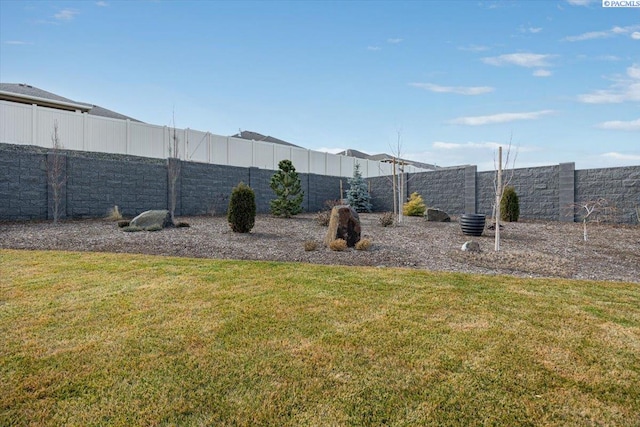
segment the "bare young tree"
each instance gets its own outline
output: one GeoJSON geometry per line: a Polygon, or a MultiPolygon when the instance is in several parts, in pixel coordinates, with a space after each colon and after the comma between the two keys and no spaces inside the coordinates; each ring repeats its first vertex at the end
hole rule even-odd
{"type": "Polygon", "coordinates": [[[405,200],[404,195],[406,191],[406,186],[410,178],[407,179],[405,172],[405,167],[408,163],[402,159],[402,143],[401,130],[397,130],[396,147],[389,145],[392,152],[391,164],[392,162],[392,174],[390,180],[392,186],[393,202],[393,212],[397,219],[397,223],[402,223],[403,221],[402,206],[405,200]]]}
{"type": "Polygon", "coordinates": [[[500,211],[501,201],[504,194],[504,189],[511,184],[514,174],[514,168],[517,157],[517,149],[513,157],[511,160],[512,137],[510,138],[505,158],[503,164],[502,146],[498,147],[498,159],[494,158],[494,164],[496,171],[494,181],[495,201],[492,214],[495,222],[495,234],[494,251],[500,251],[500,211]],[[503,177],[503,169],[508,169],[507,175],[503,177]],[[511,165],[509,170],[510,163],[511,165]]]}
{"type": "Polygon", "coordinates": [[[52,211],[54,224],[57,224],[61,213],[62,192],[66,182],[66,170],[65,166],[66,158],[61,151],[63,147],[59,137],[57,120],[55,120],[53,131],[51,135],[52,146],[52,150],[50,154],[47,158],[47,178],[50,189],[52,193],[52,211]]]}
{"type": "Polygon", "coordinates": [[[587,222],[595,221],[598,222],[608,219],[616,210],[614,206],[611,206],[607,200],[603,198],[592,200],[590,200],[572,205],[572,207],[577,208],[579,213],[581,213],[583,225],[583,240],[588,242],[587,222]]]}
{"type": "Polygon", "coordinates": [[[175,222],[175,211],[177,203],[177,196],[178,190],[177,185],[181,170],[181,165],[179,157],[179,144],[180,142],[175,125],[175,114],[174,112],[172,127],[169,128],[170,137],[169,146],[169,156],[167,164],[169,195],[169,209],[172,222],[175,222]]]}

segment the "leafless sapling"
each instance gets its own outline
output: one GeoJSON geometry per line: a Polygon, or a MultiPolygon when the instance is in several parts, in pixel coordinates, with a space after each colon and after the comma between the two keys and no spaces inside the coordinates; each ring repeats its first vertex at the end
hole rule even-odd
{"type": "Polygon", "coordinates": [[[605,220],[615,212],[615,207],[609,204],[608,200],[603,198],[599,198],[594,200],[590,200],[574,204],[573,207],[577,208],[579,213],[581,213],[583,225],[583,240],[588,242],[587,222],[595,221],[598,222],[605,220]]]}
{"type": "Polygon", "coordinates": [[[504,190],[511,182],[513,178],[515,162],[517,157],[517,149],[512,159],[511,158],[512,138],[510,138],[505,158],[503,164],[502,146],[498,147],[497,157],[497,162],[494,156],[494,164],[496,172],[494,179],[495,202],[493,206],[493,216],[495,223],[495,234],[494,251],[500,251],[500,213],[499,211],[504,190]],[[505,178],[503,175],[503,169],[508,168],[511,162],[511,166],[505,178]]]}
{"type": "Polygon", "coordinates": [[[175,113],[173,116],[173,126],[169,128],[170,137],[169,146],[169,157],[167,163],[169,194],[169,209],[172,222],[175,223],[175,211],[177,203],[177,196],[178,190],[177,185],[181,170],[181,165],[179,157],[179,139],[175,125],[175,113]]]}
{"type": "Polygon", "coordinates": [[[52,193],[52,212],[54,224],[57,224],[61,213],[61,206],[63,191],[66,181],[66,175],[65,166],[66,158],[61,151],[63,147],[60,139],[57,119],[54,123],[54,128],[51,135],[52,147],[50,154],[47,158],[47,178],[50,189],[52,193]]]}

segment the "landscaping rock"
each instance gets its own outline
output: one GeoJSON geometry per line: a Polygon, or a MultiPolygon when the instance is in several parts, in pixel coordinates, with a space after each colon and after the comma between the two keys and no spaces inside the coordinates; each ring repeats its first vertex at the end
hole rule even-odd
{"type": "Polygon", "coordinates": [[[332,208],[327,234],[324,241],[325,245],[329,246],[331,242],[337,239],[344,239],[347,243],[347,247],[354,247],[356,243],[360,240],[361,234],[361,227],[359,215],[354,209],[346,205],[340,205],[332,208]]]}
{"type": "Polygon", "coordinates": [[[480,252],[480,248],[479,243],[478,243],[474,241],[467,241],[462,245],[461,250],[463,251],[476,252],[480,252]]]}
{"type": "Polygon", "coordinates": [[[426,220],[428,221],[439,222],[450,222],[451,220],[450,216],[445,212],[441,210],[438,209],[428,208],[426,214],[426,220]]]}
{"type": "Polygon", "coordinates": [[[170,212],[167,210],[150,210],[142,213],[132,220],[129,225],[132,227],[136,227],[147,230],[150,229],[155,230],[173,226],[175,224],[172,222],[170,212]]]}

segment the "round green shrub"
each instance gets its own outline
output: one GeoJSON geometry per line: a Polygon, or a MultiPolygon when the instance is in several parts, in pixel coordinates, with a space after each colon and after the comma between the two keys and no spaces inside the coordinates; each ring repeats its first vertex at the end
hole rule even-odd
{"type": "Polygon", "coordinates": [[[502,221],[511,222],[517,222],[519,217],[520,212],[519,203],[519,199],[514,187],[509,186],[505,188],[500,204],[500,216],[502,221]]]}
{"type": "Polygon", "coordinates": [[[234,232],[247,233],[251,231],[255,223],[256,210],[255,193],[250,187],[241,181],[237,186],[233,188],[229,203],[227,218],[231,228],[234,232]]]}

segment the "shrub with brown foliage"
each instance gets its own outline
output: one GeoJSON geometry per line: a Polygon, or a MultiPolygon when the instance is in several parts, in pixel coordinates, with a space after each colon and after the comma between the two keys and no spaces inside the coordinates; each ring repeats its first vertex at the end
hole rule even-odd
{"type": "Polygon", "coordinates": [[[365,251],[369,250],[372,244],[372,243],[369,239],[365,238],[362,239],[356,243],[355,248],[356,250],[365,251]]]}
{"type": "Polygon", "coordinates": [[[304,247],[305,251],[314,251],[316,250],[318,245],[317,242],[313,241],[305,241],[304,243],[304,247]]]}
{"type": "Polygon", "coordinates": [[[394,216],[392,212],[384,212],[379,218],[379,222],[381,226],[386,227],[390,226],[394,224],[394,216]]]}
{"type": "Polygon", "coordinates": [[[330,221],[331,213],[330,211],[319,211],[316,215],[315,219],[319,226],[328,226],[330,221]]]}
{"type": "Polygon", "coordinates": [[[342,239],[336,239],[331,242],[330,241],[329,248],[333,251],[343,251],[347,249],[347,244],[346,240],[342,239]]]}

